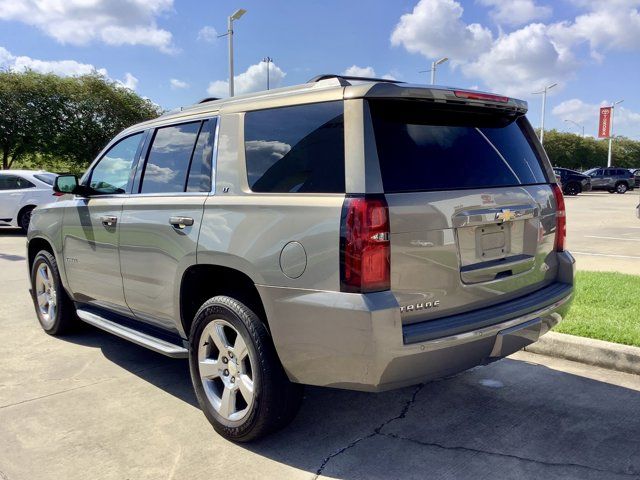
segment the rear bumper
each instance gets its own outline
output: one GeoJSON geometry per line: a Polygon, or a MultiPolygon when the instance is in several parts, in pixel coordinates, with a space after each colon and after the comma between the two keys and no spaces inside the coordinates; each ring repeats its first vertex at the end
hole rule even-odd
{"type": "Polygon", "coordinates": [[[271,332],[281,361],[291,380],[300,383],[367,391],[383,391],[453,374],[508,355],[532,343],[563,319],[572,299],[575,262],[569,252],[559,253],[558,282],[518,300],[466,314],[403,326],[398,303],[391,291],[365,295],[262,286],[257,286],[265,303],[271,332]]]}

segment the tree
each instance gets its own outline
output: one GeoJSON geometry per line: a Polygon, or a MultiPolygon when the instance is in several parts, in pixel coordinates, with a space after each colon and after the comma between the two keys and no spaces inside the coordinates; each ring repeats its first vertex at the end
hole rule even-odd
{"type": "Polygon", "coordinates": [[[113,136],[128,126],[158,116],[161,110],[150,101],[142,98],[132,91],[96,73],[84,76],[64,78],[51,74],[44,74],[28,71],[23,73],[13,72],[0,72],[0,148],[3,169],[10,168],[15,161],[26,155],[42,155],[63,158],[74,164],[86,166],[113,136]]]}

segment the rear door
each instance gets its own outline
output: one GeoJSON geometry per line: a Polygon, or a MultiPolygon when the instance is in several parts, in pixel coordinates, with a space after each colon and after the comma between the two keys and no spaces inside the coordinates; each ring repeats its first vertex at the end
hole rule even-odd
{"type": "Polygon", "coordinates": [[[179,300],[175,295],[175,286],[180,284],[182,275],[188,266],[195,264],[198,238],[203,214],[203,205],[212,188],[212,156],[216,119],[206,119],[162,127],[155,130],[145,161],[141,161],[139,179],[134,187],[134,193],[125,200],[120,225],[120,265],[127,304],[138,318],[148,323],[170,330],[175,330],[175,319],[179,317],[179,300]]]}
{"type": "Polygon", "coordinates": [[[31,182],[17,175],[7,174],[2,174],[0,177],[0,219],[7,220],[13,220],[22,205],[22,201],[25,196],[34,186],[31,182]]]}
{"type": "Polygon", "coordinates": [[[477,107],[440,107],[422,102],[374,100],[370,104],[382,179],[390,214],[391,240],[391,288],[404,311],[403,322],[407,323],[466,311],[506,301],[536,290],[554,281],[557,271],[554,254],[555,202],[549,178],[553,176],[551,167],[543,164],[543,153],[526,118],[477,107]]]}

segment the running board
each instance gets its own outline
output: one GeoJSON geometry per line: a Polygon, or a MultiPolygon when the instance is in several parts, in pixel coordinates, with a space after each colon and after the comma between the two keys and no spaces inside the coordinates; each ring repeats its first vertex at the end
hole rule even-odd
{"type": "Polygon", "coordinates": [[[96,327],[139,345],[172,358],[188,358],[188,350],[181,346],[177,345],[117,323],[107,319],[93,312],[81,309],[77,309],[77,314],[80,319],[96,327]]]}

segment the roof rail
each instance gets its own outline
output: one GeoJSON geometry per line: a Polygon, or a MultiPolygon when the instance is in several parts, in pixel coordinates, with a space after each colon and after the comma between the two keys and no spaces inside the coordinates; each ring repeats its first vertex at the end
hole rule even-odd
{"type": "Polygon", "coordinates": [[[348,80],[357,81],[370,81],[390,83],[406,83],[401,81],[389,79],[370,77],[348,76],[344,75],[330,74],[322,74],[314,77],[306,83],[315,83],[323,80],[330,79],[334,78],[339,80],[342,85],[351,85],[348,80]]]}
{"type": "Polygon", "coordinates": [[[206,97],[197,102],[199,104],[220,100],[222,98],[214,97],[206,97]]]}

